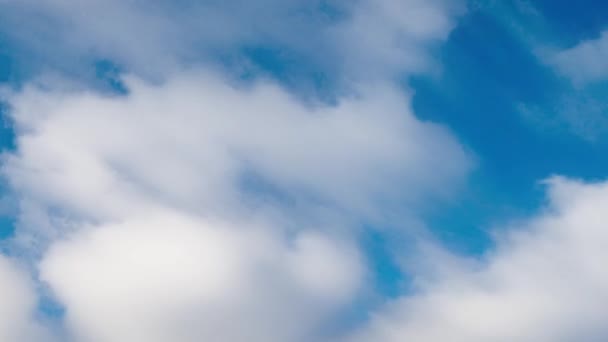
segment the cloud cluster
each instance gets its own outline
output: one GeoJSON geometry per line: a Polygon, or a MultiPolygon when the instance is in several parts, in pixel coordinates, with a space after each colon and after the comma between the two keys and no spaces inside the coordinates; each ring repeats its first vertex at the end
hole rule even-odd
{"type": "Polygon", "coordinates": [[[247,88],[230,85],[223,78],[204,73],[191,72],[160,86],[134,80],[129,83],[130,94],[124,98],[84,93],[72,94],[32,87],[10,99],[17,135],[18,153],[7,156],[5,168],[13,187],[24,195],[29,195],[43,207],[67,209],[70,215],[93,219],[120,218],[135,212],[144,211],[157,202],[202,213],[224,213],[235,215],[245,209],[242,197],[247,194],[272,200],[273,196],[288,198],[275,206],[308,206],[319,204],[348,212],[355,216],[379,212],[379,200],[407,199],[434,190],[440,193],[465,174],[469,166],[468,158],[456,141],[441,126],[416,120],[409,110],[407,100],[390,86],[374,89],[359,96],[344,99],[336,106],[303,104],[275,85],[265,82],[247,88]]]}
{"type": "MultiPolygon", "coordinates": [[[[66,313],[56,320],[68,340],[97,342],[170,341],[274,342],[324,340],[338,327],[340,314],[356,302],[368,279],[365,257],[357,244],[357,225],[363,220],[377,220],[426,196],[442,196],[463,178],[470,166],[469,157],[444,127],[418,121],[410,111],[409,98],[389,81],[390,77],[429,69],[428,48],[446,38],[462,8],[457,1],[227,1],[0,1],[0,27],[18,60],[35,74],[41,70],[59,73],[59,78],[43,78],[5,95],[15,133],[15,150],[3,156],[3,173],[18,204],[16,231],[9,247],[13,254],[26,256],[25,265],[56,302],[66,313]],[[249,83],[220,75],[226,68],[217,66],[252,45],[286,50],[346,85],[350,95],[331,105],[314,101],[303,103],[279,85],[257,79],[249,83]],[[131,74],[122,78],[128,94],[117,96],[100,94],[72,82],[99,60],[107,60],[131,74]],[[62,42],[62,50],[50,42],[62,42]]],[[[9,270],[2,293],[14,298],[15,306],[6,306],[7,341],[24,340],[20,333],[29,329],[38,298],[29,283],[10,283],[27,272],[9,270]]]]}
{"type": "Polygon", "coordinates": [[[420,199],[445,195],[468,174],[471,158],[444,127],[416,119],[404,91],[393,85],[392,78],[430,69],[429,48],[446,38],[463,6],[460,2],[411,0],[313,1],[61,1],[0,0],[0,27],[12,26],[8,37],[20,48],[49,58],[47,67],[78,71],[80,61],[111,60],[131,72],[124,79],[126,95],[110,95],[80,88],[67,90],[48,82],[42,85],[33,82],[6,95],[15,132],[15,149],[3,155],[2,170],[18,206],[16,233],[7,250],[26,259],[19,263],[0,256],[0,341],[51,341],[39,323],[37,303],[41,286],[66,313],[56,319],[67,340],[79,342],[199,342],[297,342],[339,340],[362,342],[437,341],[600,341],[608,336],[605,327],[608,279],[602,266],[608,234],[602,222],[608,199],[608,184],[588,184],[557,178],[549,182],[549,204],[545,211],[497,239],[497,247],[480,260],[463,260],[435,247],[416,256],[426,265],[410,272],[416,283],[412,292],[373,313],[369,323],[343,335],[345,314],[368,288],[368,259],[357,242],[359,225],[371,221],[394,225],[409,216],[420,199]],[[349,95],[338,98],[335,104],[303,102],[280,85],[258,79],[242,82],[220,73],[212,56],[266,43],[290,50],[352,85],[349,95]],[[66,48],[59,51],[47,41],[63,41],[66,48]]]}
{"type": "Polygon", "coordinates": [[[455,140],[441,127],[416,120],[408,109],[407,100],[390,86],[368,90],[332,106],[303,103],[269,82],[252,85],[231,84],[220,76],[192,71],[157,86],[135,78],[128,81],[128,96],[112,96],[86,92],[67,92],[32,86],[10,97],[17,138],[15,152],[5,156],[4,173],[21,201],[16,243],[26,250],[40,250],[39,276],[66,309],[66,328],[77,341],[196,341],[213,339],[227,342],[250,341],[302,341],[319,338],[329,318],[348,307],[365,286],[366,263],[356,243],[356,228],[348,226],[354,220],[379,216],[389,207],[377,203],[407,202],[429,192],[441,193],[464,175],[470,165],[467,156],[455,140]]]}
{"type": "Polygon", "coordinates": [[[375,316],[370,326],[357,337],[356,341],[477,341],[601,341],[608,338],[608,330],[604,323],[608,315],[608,276],[604,262],[608,256],[605,246],[608,242],[605,212],[608,204],[608,183],[587,184],[561,178],[549,180],[549,205],[543,213],[519,224],[497,240],[498,246],[479,262],[455,262],[444,256],[435,261],[444,267],[428,274],[419,274],[416,292],[397,301],[375,316]]]}

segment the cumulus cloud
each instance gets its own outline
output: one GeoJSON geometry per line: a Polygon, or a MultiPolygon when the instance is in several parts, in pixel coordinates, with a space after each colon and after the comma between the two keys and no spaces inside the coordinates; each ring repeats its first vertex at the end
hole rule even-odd
{"type": "Polygon", "coordinates": [[[440,195],[466,174],[471,162],[457,142],[439,125],[417,121],[409,110],[408,100],[390,86],[366,90],[333,106],[317,103],[303,103],[275,85],[263,82],[252,85],[231,84],[222,77],[192,70],[158,86],[133,77],[127,82],[129,95],[115,96],[56,90],[33,86],[9,96],[16,133],[16,151],[5,156],[4,171],[21,204],[15,245],[41,253],[40,276],[66,310],[66,328],[79,341],[196,341],[212,339],[223,341],[303,341],[319,338],[329,319],[349,306],[365,286],[366,263],[356,245],[356,230],[347,223],[379,216],[393,203],[410,202],[428,192],[440,195]]]}
{"type": "MultiPolygon", "coordinates": [[[[366,258],[357,243],[357,225],[383,217],[406,218],[422,197],[443,195],[466,176],[472,162],[458,142],[442,126],[418,120],[411,111],[409,97],[389,79],[430,69],[429,48],[446,38],[463,6],[459,1],[391,0],[340,2],[295,1],[62,1],[0,0],[0,27],[12,27],[7,37],[18,47],[48,59],[48,66],[78,73],[79,63],[108,58],[131,72],[125,79],[126,94],[118,96],[32,83],[6,95],[16,135],[15,150],[4,154],[2,169],[18,206],[17,230],[9,248],[25,256],[35,278],[0,256],[0,340],[5,341],[48,341],[36,320],[37,287],[43,284],[66,314],[57,320],[69,339],[77,342],[202,341],[239,342],[300,342],[342,339],[359,342],[428,341],[599,341],[608,337],[605,326],[608,282],[603,265],[608,234],[602,222],[608,195],[607,183],[589,184],[558,178],[550,180],[548,208],[497,239],[497,246],[480,260],[464,260],[436,247],[423,250],[416,258],[426,264],[410,272],[415,281],[413,291],[377,310],[366,326],[347,336],[329,334],[366,287],[369,279],[366,258]],[[323,70],[331,70],[353,90],[332,104],[301,101],[279,85],[257,79],[248,83],[214,73],[213,55],[264,44],[289,49],[323,70]],[[60,51],[48,41],[63,41],[65,48],[60,51]]],[[[566,71],[578,52],[564,52],[554,59],[566,71]]],[[[602,68],[599,58],[575,79],[588,79],[602,68]]],[[[596,42],[580,51],[602,50],[596,42]]]]}
{"type": "Polygon", "coordinates": [[[139,218],[134,217],[119,223],[91,228],[54,245],[42,262],[41,271],[43,280],[47,281],[67,310],[66,324],[78,341],[195,341],[208,340],[227,341],[302,341],[314,339],[315,326],[320,326],[336,306],[350,299],[360,283],[362,274],[360,258],[356,249],[344,242],[334,241],[321,234],[308,232],[300,233],[289,244],[275,233],[241,223],[235,227],[173,212],[163,213],[158,211],[139,218]]]}
{"type": "MultiPolygon", "coordinates": [[[[410,216],[420,199],[447,195],[466,175],[471,165],[470,157],[448,131],[437,124],[419,121],[411,112],[409,95],[389,79],[430,69],[429,48],[446,38],[462,8],[460,2],[444,1],[250,1],[25,1],[0,0],[0,28],[18,51],[28,51],[30,59],[43,58],[41,69],[50,68],[68,79],[95,60],[107,59],[130,72],[123,77],[126,95],[101,94],[80,85],[66,89],[53,78],[40,85],[32,80],[22,88],[5,94],[15,132],[15,149],[3,155],[2,169],[18,206],[17,228],[10,247],[26,259],[66,315],[58,319],[70,340],[92,342],[154,341],[291,342],[329,339],[342,313],[357,301],[369,278],[366,259],[356,242],[360,222],[410,216]],[[245,81],[218,73],[216,55],[237,54],[253,44],[290,50],[324,72],[330,71],[350,88],[332,104],[304,101],[275,83],[258,79],[245,81]],[[57,49],[51,42],[63,41],[64,49],[57,49]]],[[[30,313],[37,296],[31,290],[28,303],[18,305],[30,313]]],[[[25,325],[35,321],[21,313],[25,325]]]]}
{"type": "Polygon", "coordinates": [[[194,72],[158,86],[132,80],[128,97],[111,97],[89,93],[68,94],[33,87],[12,98],[12,113],[17,131],[17,154],[7,155],[4,168],[13,187],[28,201],[36,201],[41,208],[67,209],[69,215],[93,220],[121,218],[135,212],[146,211],[157,202],[201,213],[221,213],[234,215],[247,210],[243,205],[242,196],[253,191],[243,182],[252,177],[272,190],[266,193],[290,199],[274,205],[307,209],[319,204],[357,216],[368,216],[381,212],[378,202],[412,199],[430,191],[440,194],[464,176],[470,165],[465,152],[447,132],[438,125],[417,121],[408,109],[407,101],[392,87],[379,88],[340,102],[337,106],[303,104],[278,87],[267,83],[241,88],[229,85],[219,77],[194,72]]]}
{"type": "Polygon", "coordinates": [[[602,341],[608,337],[608,331],[604,323],[607,317],[608,281],[604,261],[608,257],[605,246],[608,241],[605,212],[608,204],[608,183],[587,184],[561,178],[554,178],[549,181],[549,205],[543,213],[518,225],[499,238],[497,248],[489,253],[480,262],[455,262],[452,257],[445,258],[445,254],[437,259],[438,265],[450,264],[426,275],[420,273],[415,292],[396,301],[375,315],[370,326],[356,337],[355,341],[477,341],[602,341]]]}

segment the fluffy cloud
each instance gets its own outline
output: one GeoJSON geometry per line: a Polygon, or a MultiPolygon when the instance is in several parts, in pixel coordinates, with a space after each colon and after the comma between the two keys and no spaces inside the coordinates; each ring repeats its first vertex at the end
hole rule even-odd
{"type": "Polygon", "coordinates": [[[40,279],[66,313],[61,326],[74,341],[107,342],[157,341],[290,342],[328,339],[343,312],[356,302],[368,279],[364,255],[357,246],[357,225],[362,221],[408,216],[421,198],[443,196],[464,178],[472,162],[457,141],[441,126],[414,118],[408,96],[387,79],[429,69],[428,48],[446,38],[462,8],[459,1],[276,1],[148,1],[30,1],[0,0],[0,28],[18,51],[28,51],[28,57],[69,79],[97,60],[108,59],[129,71],[125,95],[111,96],[80,89],[63,89],[54,79],[42,85],[31,82],[17,92],[6,94],[15,131],[15,150],[4,155],[3,171],[19,207],[16,234],[10,248],[27,255],[40,279]],[[247,82],[213,74],[217,55],[230,55],[250,46],[270,46],[289,51],[347,84],[348,91],[333,104],[301,101],[281,87],[259,79],[247,82]],[[64,42],[60,51],[50,41],[64,42]]]}
{"type": "Polygon", "coordinates": [[[382,216],[392,203],[410,203],[426,193],[442,194],[466,174],[470,162],[461,147],[445,130],[435,124],[419,122],[409,111],[407,99],[390,86],[365,89],[333,106],[317,103],[303,103],[270,83],[234,84],[210,73],[191,71],[158,86],[132,77],[128,82],[129,95],[116,97],[86,92],[66,92],[33,86],[10,97],[17,136],[15,152],[5,156],[4,171],[21,204],[16,243],[27,250],[40,250],[40,276],[66,310],[66,328],[79,341],[195,341],[214,339],[228,342],[251,341],[303,341],[320,338],[329,321],[350,305],[366,283],[365,261],[355,243],[357,232],[347,225],[354,220],[382,216]]]}
{"type": "Polygon", "coordinates": [[[356,341],[477,341],[601,341],[608,337],[608,330],[604,323],[608,317],[608,277],[604,262],[608,256],[605,246],[608,242],[608,230],[606,226],[606,208],[608,204],[608,183],[587,184],[555,177],[549,183],[549,205],[543,213],[513,229],[499,239],[497,248],[489,253],[479,262],[454,262],[453,257],[441,257],[436,260],[442,267],[427,276],[420,274],[416,292],[397,301],[375,316],[368,328],[355,338],[356,341]]]}
{"type": "MultiPolygon", "coordinates": [[[[91,342],[175,341],[268,342],[322,341],[343,336],[330,336],[343,312],[356,302],[368,279],[365,257],[357,245],[356,223],[381,217],[406,217],[421,197],[444,195],[467,174],[471,162],[457,141],[442,127],[415,119],[407,97],[387,80],[398,74],[429,69],[428,48],[446,37],[461,9],[460,2],[423,0],[335,2],[333,10],[319,8],[322,2],[269,0],[217,2],[120,1],[0,1],[0,25],[12,25],[10,39],[20,46],[78,73],[77,62],[108,58],[131,71],[123,97],[30,84],[7,97],[16,133],[15,150],[4,155],[3,171],[20,206],[16,236],[10,248],[27,254],[39,278],[65,310],[64,329],[71,340],[91,342]],[[279,86],[258,80],[248,84],[186,66],[209,64],[211,56],[258,44],[282,47],[337,73],[353,92],[332,104],[300,101],[279,86]],[[62,41],[67,48],[59,52],[48,41],[62,41]]],[[[426,264],[411,273],[416,279],[414,291],[380,309],[365,327],[345,339],[357,341],[590,341],[606,339],[608,284],[604,264],[608,234],[602,222],[608,199],[608,184],[587,184],[556,178],[551,181],[547,211],[509,231],[482,260],[462,260],[436,247],[417,256],[426,264]]],[[[5,257],[0,258],[0,338],[4,341],[46,341],[34,318],[36,302],[35,285],[5,257]]],[[[580,58],[574,50],[557,55],[555,63],[567,72],[570,61],[580,58]]],[[[597,60],[576,79],[588,79],[602,68],[597,60]]],[[[601,50],[597,41],[580,51],[601,50]]]]}
{"type": "Polygon", "coordinates": [[[13,115],[18,133],[18,152],[7,157],[5,169],[13,186],[24,198],[38,203],[40,207],[68,211],[69,215],[93,220],[121,218],[136,212],[146,211],[157,202],[202,213],[222,213],[239,216],[243,210],[243,195],[283,196],[289,200],[274,205],[307,209],[320,203],[359,217],[379,213],[379,200],[408,200],[430,191],[441,193],[466,173],[469,162],[464,152],[451,136],[436,124],[418,122],[408,111],[406,101],[391,87],[377,88],[329,107],[321,104],[303,104],[272,84],[260,84],[244,88],[230,86],[220,78],[195,72],[158,87],[133,80],[128,97],[110,97],[86,93],[66,94],[33,87],[12,99],[13,115]],[[253,189],[246,183],[251,177],[255,178],[253,189]]]}
{"type": "Polygon", "coordinates": [[[41,264],[42,279],[47,281],[67,310],[66,324],[78,341],[160,341],[190,341],[213,340],[229,342],[246,341],[303,341],[315,338],[315,327],[319,327],[337,305],[350,299],[360,284],[362,273],[360,258],[356,249],[344,242],[333,241],[321,234],[309,232],[300,233],[289,243],[274,232],[245,225],[233,226],[175,213],[161,213],[157,211],[140,218],[131,218],[122,222],[91,228],[54,245],[41,264]]]}

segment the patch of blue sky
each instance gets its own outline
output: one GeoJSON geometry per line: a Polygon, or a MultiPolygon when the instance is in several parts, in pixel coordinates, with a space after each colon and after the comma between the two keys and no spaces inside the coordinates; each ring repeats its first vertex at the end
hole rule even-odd
{"type": "Polygon", "coordinates": [[[545,38],[553,36],[553,43],[565,47],[571,46],[582,40],[597,38],[600,32],[608,26],[608,19],[606,15],[608,12],[608,3],[601,0],[581,0],[577,1],[559,0],[528,0],[528,4],[532,6],[542,16],[546,29],[544,30],[545,38]]]}
{"type": "Polygon", "coordinates": [[[492,245],[491,232],[498,223],[517,219],[531,214],[544,204],[543,188],[538,181],[555,174],[584,179],[599,179],[608,174],[608,161],[605,157],[606,141],[597,131],[592,133],[600,137],[591,143],[579,135],[591,133],[573,131],[573,127],[598,129],[597,121],[608,117],[604,107],[589,111],[588,103],[605,97],[607,88],[598,85],[577,90],[537,56],[531,39],[526,38],[518,28],[537,29],[526,33],[543,35],[543,30],[569,31],[570,44],[599,30],[608,23],[608,17],[604,15],[602,20],[596,12],[608,13],[608,6],[565,6],[567,2],[523,2],[518,6],[497,2],[471,7],[471,11],[460,21],[441,51],[442,72],[439,77],[416,77],[410,82],[416,93],[414,100],[415,113],[421,118],[446,124],[477,157],[478,167],[472,175],[465,191],[457,200],[449,204],[439,203],[429,214],[427,220],[438,237],[454,250],[467,254],[481,254],[492,245]],[[572,111],[570,119],[563,111],[565,101],[569,101],[572,111]],[[581,12],[572,14],[570,19],[565,18],[572,7],[581,12]],[[584,26],[578,22],[579,18],[588,18],[584,26]],[[576,98],[563,98],[574,93],[576,98]],[[540,21],[552,23],[540,25],[540,21]]]}
{"type": "Polygon", "coordinates": [[[312,59],[302,55],[288,47],[268,44],[269,45],[255,45],[242,47],[239,51],[230,55],[224,55],[220,57],[220,63],[232,73],[236,73],[241,80],[253,80],[261,78],[269,78],[277,81],[304,100],[319,100],[329,103],[336,103],[335,91],[338,83],[328,68],[312,59]]]}
{"type": "MultiPolygon", "coordinates": [[[[15,72],[14,61],[0,36],[0,86],[11,84],[11,83],[15,77],[15,72]]],[[[9,150],[14,149],[14,136],[9,119],[7,115],[7,104],[0,102],[0,151],[9,150]]],[[[14,218],[8,210],[4,210],[4,208],[0,208],[0,241],[4,240],[13,236],[14,230],[14,218]]],[[[2,198],[4,193],[6,193],[6,187],[4,182],[0,182],[0,198],[2,198]]],[[[6,201],[0,201],[0,206],[5,207],[7,206],[3,204],[6,201]]]]}
{"type": "Polygon", "coordinates": [[[1,215],[0,218],[0,241],[9,238],[13,236],[14,230],[14,223],[13,218],[7,215],[1,215]]]}

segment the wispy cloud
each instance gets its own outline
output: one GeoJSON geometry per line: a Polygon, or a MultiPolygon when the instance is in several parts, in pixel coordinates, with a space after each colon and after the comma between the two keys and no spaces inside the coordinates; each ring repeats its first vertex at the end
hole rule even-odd
{"type": "Polygon", "coordinates": [[[583,85],[590,82],[594,82],[604,80],[608,77],[608,33],[603,32],[598,38],[579,42],[577,45],[554,53],[547,57],[549,63],[553,65],[560,73],[569,78],[577,85],[583,85]]]}
{"type": "Polygon", "coordinates": [[[248,46],[271,46],[290,50],[327,72],[345,77],[351,82],[353,77],[392,77],[396,71],[418,71],[428,68],[431,63],[427,55],[427,47],[445,38],[464,9],[462,2],[454,0],[360,1],[281,1],[275,0],[249,1],[208,1],[198,2],[186,0],[177,3],[161,0],[143,3],[138,1],[29,1],[3,0],[0,4],[3,31],[19,49],[27,51],[25,58],[34,56],[36,63],[74,75],[92,61],[100,58],[109,59],[123,66],[131,72],[150,77],[161,78],[190,65],[218,62],[215,57],[233,54],[248,46]],[[59,50],[55,42],[62,42],[59,50]]]}

